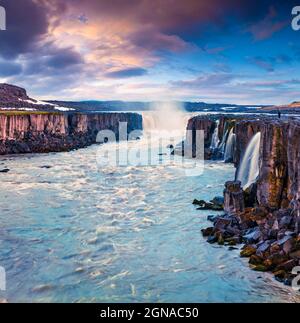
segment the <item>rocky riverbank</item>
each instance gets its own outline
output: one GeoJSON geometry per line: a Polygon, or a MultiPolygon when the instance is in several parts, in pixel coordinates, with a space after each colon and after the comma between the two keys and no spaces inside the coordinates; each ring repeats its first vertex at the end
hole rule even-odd
{"type": "Polygon", "coordinates": [[[215,116],[213,119],[198,117],[189,121],[188,129],[206,130],[206,157],[212,158],[213,154],[212,147],[209,143],[214,141],[213,135],[218,133],[219,145],[213,149],[227,150],[220,146],[221,137],[228,136],[229,132],[235,135],[234,147],[232,151],[232,160],[237,168],[236,177],[247,178],[245,182],[234,180],[225,184],[224,197],[224,215],[216,217],[210,217],[214,224],[202,232],[209,242],[232,247],[237,244],[244,243],[241,253],[241,257],[249,257],[249,264],[256,271],[271,271],[277,279],[289,285],[293,278],[293,269],[300,264],[300,121],[293,119],[282,120],[262,117],[233,118],[229,117],[219,118],[217,123],[215,116]],[[248,176],[241,176],[241,172],[254,173],[256,177],[251,181],[248,176]],[[253,141],[255,134],[259,134],[259,140],[253,141]],[[253,162],[256,156],[257,151],[257,161],[253,162]],[[248,158],[243,158],[247,154],[248,158]],[[218,131],[214,130],[219,127],[218,131]]]}
{"type": "Polygon", "coordinates": [[[142,116],[135,113],[103,113],[91,114],[69,113],[47,112],[2,112],[0,115],[0,155],[10,154],[31,153],[42,153],[68,151],[85,147],[95,143],[98,132],[102,130],[110,130],[114,132],[118,141],[119,138],[119,122],[127,122],[127,134],[135,130],[142,130],[142,116]]]}

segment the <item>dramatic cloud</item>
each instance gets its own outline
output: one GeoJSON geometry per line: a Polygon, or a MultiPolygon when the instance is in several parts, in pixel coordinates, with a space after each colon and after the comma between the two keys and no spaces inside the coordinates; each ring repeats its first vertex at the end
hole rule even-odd
{"type": "Polygon", "coordinates": [[[142,76],[147,74],[147,70],[142,68],[127,68],[129,69],[125,69],[107,73],[104,75],[109,78],[128,78],[138,76],[142,76]]]}
{"type": "MultiPolygon", "coordinates": [[[[300,50],[290,46],[286,35],[297,40],[295,33],[290,27],[291,9],[298,1],[262,0],[258,3],[250,0],[109,0],[0,0],[0,4],[7,9],[7,31],[0,33],[0,81],[15,83],[33,89],[32,95],[47,97],[51,96],[66,99],[78,98],[133,99],[152,99],[161,96],[171,97],[197,99],[199,86],[212,94],[207,97],[223,93],[223,98],[247,100],[241,93],[233,94],[245,87],[236,88],[232,87],[241,69],[252,78],[254,73],[257,82],[264,78],[264,73],[272,75],[284,65],[288,74],[299,69],[298,63],[300,50]],[[270,39],[275,42],[266,44],[270,39]],[[270,58],[268,52],[273,52],[270,58]]],[[[276,96],[275,90],[266,94],[276,96]]],[[[282,70],[282,79],[287,77],[282,70]]]]}

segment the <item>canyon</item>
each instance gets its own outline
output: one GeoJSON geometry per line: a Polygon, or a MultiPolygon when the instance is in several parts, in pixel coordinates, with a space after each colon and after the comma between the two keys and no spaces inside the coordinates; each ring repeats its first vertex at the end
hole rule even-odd
{"type": "Polygon", "coordinates": [[[135,130],[142,130],[142,116],[135,113],[102,113],[92,114],[70,113],[48,112],[6,112],[0,114],[0,155],[12,154],[35,153],[42,153],[68,151],[85,147],[95,143],[99,131],[104,130],[110,130],[114,132],[118,141],[119,138],[119,126],[120,122],[127,123],[127,134],[135,130]]]}
{"type": "Polygon", "coordinates": [[[232,152],[231,160],[236,167],[236,175],[234,180],[225,183],[224,198],[224,215],[209,218],[213,221],[213,226],[202,231],[208,242],[223,245],[227,245],[231,248],[237,244],[245,243],[241,253],[241,257],[250,257],[249,264],[256,271],[271,271],[278,280],[290,285],[293,278],[292,269],[300,264],[300,131],[300,121],[295,118],[279,119],[261,116],[238,117],[234,116],[200,116],[191,119],[188,124],[188,130],[205,130],[205,155],[207,159],[224,158],[224,149],[220,144],[224,140],[228,142],[230,131],[234,136],[234,145],[232,152]],[[219,146],[212,149],[212,142],[216,141],[213,137],[218,135],[219,146]],[[243,171],[247,172],[246,181],[241,181],[243,171]]]}

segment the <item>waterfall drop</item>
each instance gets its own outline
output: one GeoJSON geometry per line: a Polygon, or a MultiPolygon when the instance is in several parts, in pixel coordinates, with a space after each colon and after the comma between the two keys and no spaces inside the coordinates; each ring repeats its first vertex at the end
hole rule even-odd
{"type": "Polygon", "coordinates": [[[235,148],[236,136],[233,132],[233,127],[230,132],[227,140],[226,145],[224,156],[224,161],[225,163],[229,163],[233,161],[234,149],[235,148]]]}
{"type": "Polygon", "coordinates": [[[237,174],[237,180],[241,181],[244,190],[247,188],[256,181],[258,176],[259,176],[259,158],[260,144],[261,134],[259,131],[251,140],[248,145],[245,152],[244,156],[240,164],[237,174]]]}
{"type": "Polygon", "coordinates": [[[219,125],[220,121],[218,119],[216,122],[216,127],[213,134],[210,148],[212,151],[218,148],[220,140],[219,139],[219,125]]]}
{"type": "Polygon", "coordinates": [[[145,133],[153,132],[166,131],[172,131],[172,132],[176,131],[181,133],[185,132],[187,123],[190,117],[190,116],[186,114],[181,104],[174,102],[158,102],[153,104],[150,111],[144,112],[142,113],[143,117],[143,128],[145,133]]]}

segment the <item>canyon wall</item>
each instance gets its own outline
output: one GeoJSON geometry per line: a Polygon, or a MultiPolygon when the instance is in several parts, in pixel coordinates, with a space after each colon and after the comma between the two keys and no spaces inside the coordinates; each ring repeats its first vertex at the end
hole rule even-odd
{"type": "Polygon", "coordinates": [[[29,153],[40,153],[66,151],[79,148],[83,148],[96,142],[96,137],[99,131],[104,130],[109,130],[114,131],[118,140],[119,132],[119,122],[127,122],[127,134],[134,130],[142,130],[142,116],[135,113],[100,113],[96,114],[62,113],[11,113],[9,112],[0,114],[0,155],[8,154],[29,153]]]}
{"type": "Polygon", "coordinates": [[[188,130],[204,130],[205,134],[205,159],[212,159],[213,155],[211,148],[212,137],[216,127],[219,127],[218,133],[220,144],[226,135],[228,129],[233,128],[233,131],[236,136],[233,154],[233,161],[237,171],[249,143],[255,134],[261,132],[261,137],[259,151],[259,174],[256,187],[257,191],[256,194],[258,205],[273,210],[284,208],[300,209],[300,121],[294,118],[284,119],[278,119],[273,117],[257,116],[233,116],[213,115],[211,116],[198,116],[189,120],[187,127],[188,130]]]}
{"type": "MultiPolygon", "coordinates": [[[[268,271],[273,273],[276,279],[290,286],[295,276],[293,269],[300,264],[300,120],[295,118],[283,119],[259,116],[249,116],[238,119],[231,119],[236,139],[233,159],[239,175],[239,168],[249,174],[249,170],[254,168],[240,167],[246,163],[250,163],[254,160],[259,161],[254,163],[257,168],[254,172],[254,180],[258,173],[256,182],[251,181],[243,186],[241,182],[237,180],[225,182],[224,199],[223,203],[224,209],[224,214],[212,218],[213,226],[202,230],[203,235],[209,243],[215,243],[231,247],[244,242],[240,255],[249,258],[249,263],[252,269],[263,272],[268,271]],[[255,135],[260,132],[260,136],[255,135]]],[[[221,116],[215,126],[222,123],[221,116]]]]}

